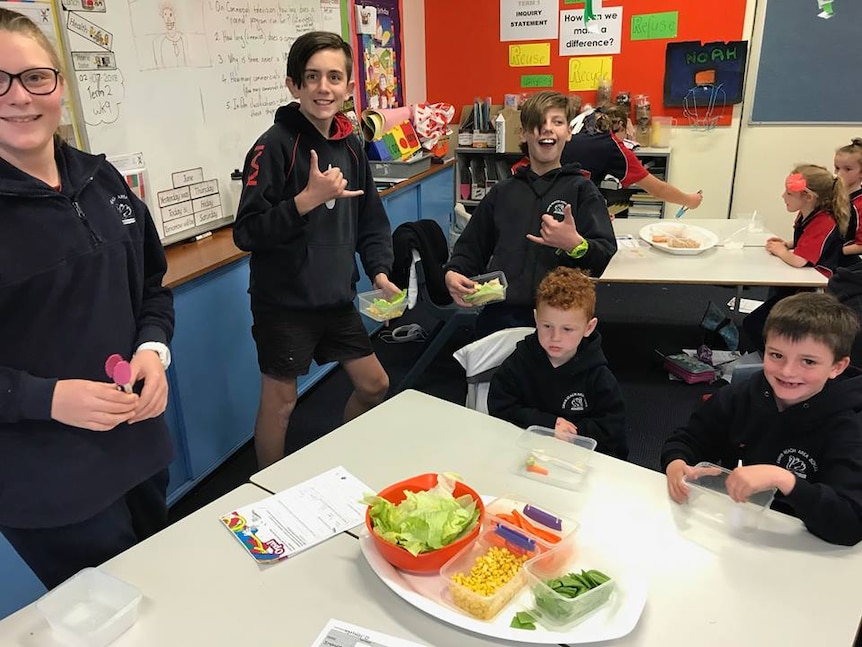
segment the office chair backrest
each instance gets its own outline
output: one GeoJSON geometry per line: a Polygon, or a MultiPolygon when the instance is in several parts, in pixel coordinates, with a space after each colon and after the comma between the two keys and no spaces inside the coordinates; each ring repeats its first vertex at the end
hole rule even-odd
{"type": "Polygon", "coordinates": [[[464,367],[468,386],[466,407],[488,414],[487,403],[487,396],[491,380],[495,371],[514,350],[517,344],[536,329],[529,327],[517,327],[498,331],[463,347],[454,353],[453,357],[464,367]]]}

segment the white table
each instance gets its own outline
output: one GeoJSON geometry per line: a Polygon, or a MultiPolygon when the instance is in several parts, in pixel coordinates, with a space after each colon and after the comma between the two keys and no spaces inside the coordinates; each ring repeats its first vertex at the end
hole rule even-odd
{"type": "MultiPolygon", "coordinates": [[[[510,424],[413,391],[408,390],[251,478],[253,482],[277,492],[334,465],[341,464],[374,488],[423,472],[453,470],[483,494],[517,493],[581,521],[580,540],[601,543],[643,566],[650,583],[646,608],[635,631],[612,645],[650,647],[657,645],[710,647],[779,645],[783,647],[850,646],[861,618],[859,583],[862,579],[862,545],[851,549],[832,546],[810,535],[797,519],[768,510],[761,529],[739,538],[698,525],[690,525],[666,493],[665,478],[661,474],[599,454],[595,455],[583,490],[572,492],[516,476],[511,469],[520,460],[514,444],[521,431],[510,424]]],[[[409,627],[422,614],[389,592],[372,585],[375,576],[369,575],[357,595],[373,597],[400,625],[409,627]]],[[[432,644],[448,646],[467,643],[440,641],[432,644]]]]}
{"type": "MultiPolygon", "coordinates": [[[[489,647],[496,644],[441,623],[396,599],[361,557],[358,540],[344,533],[285,561],[263,567],[254,562],[218,520],[220,515],[269,496],[263,489],[253,485],[244,485],[101,566],[105,571],[139,588],[144,594],[136,624],[111,647],[141,647],[199,645],[210,647],[241,647],[247,645],[281,645],[297,647],[309,646],[331,617],[428,645],[463,645],[467,647],[489,647]]],[[[59,645],[33,603],[0,622],[0,645],[7,647],[54,647],[59,645]]]]}
{"type": "MultiPolygon", "coordinates": [[[[719,237],[720,245],[696,255],[675,255],[656,249],[645,242],[637,249],[619,248],[599,280],[604,283],[699,284],[741,286],[788,286],[810,288],[825,288],[828,279],[811,267],[794,268],[768,253],[763,245],[770,232],[747,233],[743,249],[726,249],[722,242],[743,225],[745,221],[722,219],[684,219],[665,222],[696,225],[714,231],[719,237]]],[[[639,231],[646,225],[666,221],[632,218],[613,220],[616,235],[630,235],[639,241],[639,231]]]]}
{"type": "MultiPolygon", "coordinates": [[[[254,481],[274,491],[286,488],[340,463],[375,489],[423,471],[455,470],[484,494],[515,493],[580,521],[579,542],[601,543],[623,558],[637,562],[648,576],[650,589],[645,611],[633,633],[611,644],[627,647],[811,646],[850,646],[859,618],[859,583],[862,579],[862,550],[830,546],[807,533],[798,520],[768,511],[762,529],[739,539],[701,526],[686,526],[677,506],[667,498],[663,475],[612,458],[595,454],[582,490],[573,492],[524,479],[510,471],[520,457],[513,444],[522,431],[500,420],[410,390],[401,394],[253,477],[254,481]]],[[[115,643],[116,647],[151,647],[155,645],[205,645],[214,647],[261,644],[309,645],[330,616],[427,645],[446,647],[487,647],[507,644],[470,634],[435,620],[393,594],[366,565],[356,539],[344,533],[281,563],[260,568],[217,521],[222,514],[267,496],[257,485],[242,486],[103,565],[107,571],[141,589],[145,596],[136,625],[115,643]]],[[[0,622],[0,645],[21,647],[45,647],[58,645],[33,604],[0,622]]]]}

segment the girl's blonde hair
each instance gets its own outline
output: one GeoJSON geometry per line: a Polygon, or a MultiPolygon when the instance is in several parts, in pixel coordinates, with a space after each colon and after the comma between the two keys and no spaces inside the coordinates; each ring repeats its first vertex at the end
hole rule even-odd
{"type": "Polygon", "coordinates": [[[806,190],[811,191],[817,198],[817,207],[829,211],[832,215],[842,235],[846,235],[849,219],[849,198],[847,190],[843,182],[824,167],[810,164],[803,164],[795,167],[792,172],[801,174],[806,182],[806,190]]]}
{"type": "Polygon", "coordinates": [[[6,9],[0,9],[0,31],[7,31],[20,34],[34,39],[43,49],[48,54],[55,69],[63,73],[63,68],[62,61],[59,55],[47,37],[32,20],[22,14],[6,9]]]}
{"type": "Polygon", "coordinates": [[[856,155],[860,166],[862,166],[862,138],[853,138],[850,144],[843,146],[836,150],[836,154],[847,154],[856,155]]]}

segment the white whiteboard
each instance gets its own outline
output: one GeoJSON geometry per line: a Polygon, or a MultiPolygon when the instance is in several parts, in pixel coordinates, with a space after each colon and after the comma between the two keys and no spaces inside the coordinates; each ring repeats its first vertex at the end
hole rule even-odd
{"type": "Polygon", "coordinates": [[[121,170],[130,172],[142,162],[146,169],[135,178],[145,186],[144,196],[165,244],[183,239],[233,221],[240,188],[238,181],[229,179],[232,171],[243,166],[245,154],[260,134],[272,124],[275,110],[292,99],[284,83],[287,53],[298,35],[320,28],[342,33],[340,0],[62,0],[63,10],[59,16],[67,47],[68,75],[76,87],[88,150],[122,158],[121,170]]]}

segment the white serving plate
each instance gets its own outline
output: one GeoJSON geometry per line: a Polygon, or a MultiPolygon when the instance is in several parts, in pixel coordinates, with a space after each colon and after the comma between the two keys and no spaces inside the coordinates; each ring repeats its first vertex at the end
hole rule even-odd
{"type": "MultiPolygon", "coordinates": [[[[372,570],[395,594],[422,611],[446,623],[485,636],[532,644],[579,644],[617,639],[630,633],[636,625],[642,613],[647,597],[646,578],[638,572],[620,563],[612,575],[617,583],[616,591],[609,602],[574,627],[563,632],[547,630],[538,623],[536,630],[515,629],[509,626],[516,611],[529,609],[531,605],[530,587],[525,587],[493,620],[483,621],[458,611],[446,601],[447,582],[438,574],[418,575],[406,573],[395,568],[381,556],[366,529],[359,536],[360,549],[372,570]]],[[[590,549],[579,545],[579,555],[587,555],[590,549]]],[[[618,562],[612,558],[607,561],[618,562]]]]}
{"type": "Polygon", "coordinates": [[[693,225],[680,223],[655,223],[644,226],[639,233],[641,238],[652,246],[665,252],[677,255],[697,255],[715,246],[719,241],[718,236],[713,232],[705,228],[693,225]],[[654,233],[694,239],[702,244],[697,248],[681,248],[671,247],[666,243],[653,241],[652,237],[654,233]]]}

